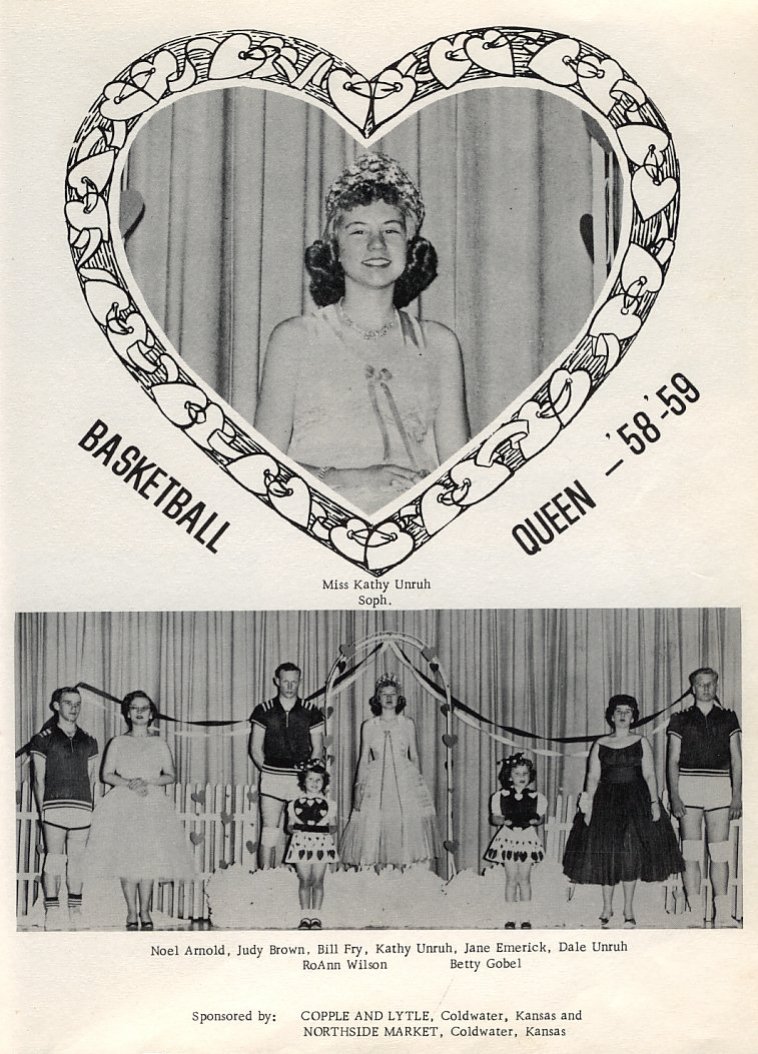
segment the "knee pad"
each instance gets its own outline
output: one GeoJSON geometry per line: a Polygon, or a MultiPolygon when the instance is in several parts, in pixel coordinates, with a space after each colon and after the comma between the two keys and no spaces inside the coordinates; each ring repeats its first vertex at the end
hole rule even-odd
{"type": "Polygon", "coordinates": [[[260,836],[260,847],[273,848],[278,844],[280,837],[280,829],[277,827],[263,827],[260,836]]]}
{"type": "Polygon", "coordinates": [[[50,876],[64,877],[66,869],[66,864],[67,858],[65,854],[55,853],[46,854],[43,866],[43,873],[50,876]]]}
{"type": "Polygon", "coordinates": [[[715,863],[724,863],[729,861],[730,857],[730,845],[728,841],[717,842],[709,843],[709,853],[711,861],[715,863]]]}
{"type": "Polygon", "coordinates": [[[683,839],[682,844],[682,855],[685,861],[690,862],[702,862],[703,856],[703,842],[699,839],[683,839]]]}

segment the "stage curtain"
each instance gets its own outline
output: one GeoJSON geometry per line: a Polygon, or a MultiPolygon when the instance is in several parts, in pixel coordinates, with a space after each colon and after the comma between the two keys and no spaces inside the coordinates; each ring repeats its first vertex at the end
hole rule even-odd
{"type": "MultiPolygon", "coordinates": [[[[619,235],[621,191],[619,168],[607,138],[594,120],[563,97],[523,86],[483,87],[468,90],[429,104],[371,146],[397,159],[419,185],[428,211],[423,231],[439,253],[439,277],[411,310],[452,327],[462,344],[472,435],[477,433],[523,391],[578,334],[605,284],[619,235]]],[[[322,110],[297,99],[251,85],[192,94],[154,113],[141,128],[129,152],[122,185],[144,198],[144,216],[125,244],[129,265],[153,316],[192,369],[251,424],[267,340],[276,323],[312,309],[302,252],[323,231],[323,197],[331,181],[365,149],[322,110]]]]}
{"type": "MultiPolygon", "coordinates": [[[[139,687],[155,700],[164,714],[186,721],[211,720],[238,721],[232,737],[219,730],[199,730],[163,721],[160,729],[174,752],[181,782],[249,783],[257,777],[247,754],[250,714],[255,704],[275,694],[271,678],[279,661],[292,660],[303,668],[303,692],[307,695],[323,686],[341,647],[380,632],[406,633],[437,653],[455,697],[492,721],[552,736],[599,735],[607,731],[603,715],[609,696],[623,691],[637,697],[643,716],[664,707],[685,692],[688,672],[704,664],[719,670],[722,703],[740,713],[740,618],[737,610],[645,609],[637,610],[477,610],[378,612],[340,611],[124,613],[29,613],[16,616],[16,748],[22,747],[49,716],[48,702],[55,687],[84,682],[119,697],[139,687]]],[[[395,660],[368,661],[350,687],[336,698],[329,718],[335,794],[341,827],[347,822],[362,721],[369,717],[368,701],[379,673],[398,672],[417,731],[423,772],[443,823],[445,812],[445,723],[437,702],[395,660]]],[[[478,868],[490,836],[486,803],[496,787],[496,762],[515,749],[455,719],[453,759],[455,837],[459,844],[458,866],[478,868]]],[[[554,750],[555,757],[535,753],[539,787],[553,804],[559,793],[575,795],[582,789],[586,746],[552,744],[515,737],[516,749],[554,750]]],[[[98,738],[102,754],[109,738],[126,730],[118,706],[83,689],[82,727],[98,738]]],[[[648,737],[663,719],[664,727],[651,739],[659,782],[663,785],[665,758],[665,717],[644,729],[648,737]]],[[[412,664],[430,676],[430,667],[418,650],[402,646],[412,664]]],[[[27,763],[18,759],[17,779],[28,777],[27,763]]]]}

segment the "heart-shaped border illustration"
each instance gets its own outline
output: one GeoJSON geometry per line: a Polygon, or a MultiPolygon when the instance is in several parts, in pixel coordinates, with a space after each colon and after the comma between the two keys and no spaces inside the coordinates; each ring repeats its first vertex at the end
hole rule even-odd
{"type": "Polygon", "coordinates": [[[368,79],[332,55],[303,40],[254,31],[217,32],[173,41],[140,58],[105,86],[77,133],[67,168],[65,213],[74,265],[88,305],[114,351],[161,412],[229,476],[290,523],[367,572],[378,576],[398,565],[472,505],[479,504],[556,439],[623,358],[648,315],[665,278],[673,249],[679,209],[679,168],[668,128],[642,88],[612,59],[583,42],[548,31],[498,27],[463,31],[421,46],[368,79]],[[493,421],[477,446],[445,471],[431,476],[426,490],[378,522],[356,515],[320,490],[318,479],[301,477],[261,436],[245,431],[185,368],[181,359],[149,325],[129,292],[112,242],[112,191],[117,157],[130,142],[142,117],[162,102],[200,85],[252,84],[256,81],[316,102],[339,115],[365,143],[409,106],[474,83],[545,85],[580,101],[615,135],[629,172],[632,210],[630,238],[611,288],[580,334],[516,410],[493,421]]]}

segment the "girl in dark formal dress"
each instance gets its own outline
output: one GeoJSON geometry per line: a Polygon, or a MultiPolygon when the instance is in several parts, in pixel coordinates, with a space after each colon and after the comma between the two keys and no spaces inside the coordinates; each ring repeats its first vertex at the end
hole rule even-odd
{"type": "Polygon", "coordinates": [[[637,881],[660,882],[682,870],[683,862],[671,823],[659,800],[651,747],[645,738],[631,731],[640,718],[637,701],[629,695],[616,695],[610,699],[605,717],[613,731],[595,742],[590,752],[584,793],[564,853],[563,870],[573,883],[602,885],[601,927],[607,928],[613,915],[613,895],[616,884],[622,883],[624,928],[636,927],[633,904],[637,881]]]}

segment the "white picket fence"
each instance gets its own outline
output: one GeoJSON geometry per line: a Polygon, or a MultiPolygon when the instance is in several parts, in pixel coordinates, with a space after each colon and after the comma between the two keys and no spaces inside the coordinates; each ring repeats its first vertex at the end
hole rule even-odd
{"type": "MultiPolygon", "coordinates": [[[[257,868],[258,816],[257,788],[249,785],[177,784],[167,790],[193,845],[198,876],[193,882],[160,884],[155,890],[154,907],[169,917],[185,920],[202,920],[208,918],[204,889],[205,882],[217,869],[242,864],[253,870],[257,868]]],[[[38,896],[42,858],[41,834],[30,782],[22,782],[17,793],[17,918],[26,915],[38,896]]],[[[561,861],[575,814],[576,800],[575,796],[559,794],[544,827],[546,859],[561,861]]],[[[730,889],[732,912],[737,919],[742,919],[742,829],[740,821],[730,824],[730,889]]],[[[682,909],[681,878],[675,877],[662,884],[666,910],[673,912],[682,909]]],[[[703,883],[702,918],[711,918],[712,896],[708,880],[703,883]]],[[[99,784],[96,789],[96,801],[105,791],[99,784]]],[[[690,905],[697,914],[699,905],[690,905]]],[[[704,860],[703,875],[708,876],[704,860]]]]}
{"type": "MultiPolygon", "coordinates": [[[[154,894],[154,908],[172,918],[197,921],[208,917],[204,891],[205,882],[217,869],[236,864],[246,864],[255,870],[258,835],[257,788],[248,785],[176,784],[167,789],[192,844],[198,878],[190,882],[158,884],[154,894]]],[[[17,917],[23,917],[37,899],[43,855],[41,831],[30,782],[22,782],[17,793],[17,917]]],[[[95,792],[96,803],[105,792],[105,788],[97,784],[95,792]]]]}

